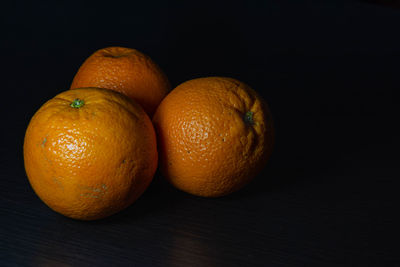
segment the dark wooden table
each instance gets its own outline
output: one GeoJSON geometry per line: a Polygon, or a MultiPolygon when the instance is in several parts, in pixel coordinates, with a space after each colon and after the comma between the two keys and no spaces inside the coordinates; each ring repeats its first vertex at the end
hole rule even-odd
{"type": "Polygon", "coordinates": [[[1,8],[1,77],[0,218],[0,266],[400,266],[398,209],[400,201],[399,190],[399,105],[394,93],[399,89],[400,36],[400,10],[367,2],[330,0],[318,3],[310,1],[179,2],[143,2],[126,5],[113,2],[106,4],[14,2],[1,8]],[[68,219],[50,210],[34,195],[24,172],[22,147],[25,130],[32,115],[48,99],[68,88],[75,72],[84,59],[95,50],[112,44],[136,48],[150,55],[166,72],[174,86],[191,78],[214,75],[235,77],[248,83],[268,100],[276,122],[277,142],[271,161],[252,183],[239,192],[223,198],[207,199],[192,196],[174,189],[158,174],[144,195],[128,209],[104,220],[85,222],[68,219]]]}

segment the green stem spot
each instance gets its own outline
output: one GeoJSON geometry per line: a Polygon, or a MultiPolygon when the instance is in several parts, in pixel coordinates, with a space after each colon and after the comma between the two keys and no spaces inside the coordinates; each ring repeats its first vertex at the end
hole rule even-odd
{"type": "Polygon", "coordinates": [[[253,115],[254,113],[250,111],[249,111],[245,113],[244,118],[245,123],[252,125],[254,124],[253,115]]]}
{"type": "Polygon", "coordinates": [[[75,108],[79,108],[83,106],[85,102],[83,101],[85,100],[78,99],[78,98],[74,100],[73,101],[70,105],[71,107],[75,108]]]}

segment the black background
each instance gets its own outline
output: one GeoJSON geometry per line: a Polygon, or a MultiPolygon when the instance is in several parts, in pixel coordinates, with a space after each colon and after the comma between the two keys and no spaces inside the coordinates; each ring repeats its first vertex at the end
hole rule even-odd
{"type": "Polygon", "coordinates": [[[399,133],[396,126],[399,122],[398,101],[394,93],[399,87],[400,37],[400,10],[390,6],[377,5],[377,1],[278,1],[267,0],[236,2],[178,1],[170,2],[132,1],[127,4],[114,1],[106,3],[15,1],[1,7],[1,65],[0,230],[0,266],[328,266],[400,266],[399,233],[399,133]],[[29,185],[23,167],[22,147],[25,130],[33,114],[44,102],[68,88],[80,64],[97,49],[115,45],[135,48],[151,56],[166,73],[174,87],[189,79],[205,76],[232,76],[247,83],[264,96],[271,108],[276,123],[277,141],[272,159],[260,175],[244,189],[227,197],[212,199],[199,198],[175,190],[157,174],[152,184],[143,196],[127,210],[106,219],[92,222],[75,221],[54,213],[36,197],[29,185]]]}

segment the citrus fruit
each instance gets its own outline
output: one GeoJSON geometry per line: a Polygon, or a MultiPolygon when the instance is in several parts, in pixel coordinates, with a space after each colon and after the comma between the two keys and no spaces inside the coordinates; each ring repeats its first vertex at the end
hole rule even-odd
{"type": "Polygon", "coordinates": [[[174,89],[170,93],[160,104],[153,118],[153,122],[158,136],[159,156],[162,174],[175,187],[191,194],[206,197],[216,197],[226,195],[238,190],[251,181],[264,166],[271,153],[274,140],[274,133],[271,115],[267,105],[256,92],[247,85],[235,79],[220,77],[209,77],[196,79],[185,82],[174,89]]]}
{"type": "Polygon", "coordinates": [[[151,181],[155,172],[157,164],[156,136],[150,119],[140,106],[123,95],[110,90],[95,88],[68,90],[59,94],[44,104],[33,116],[26,131],[24,142],[24,158],[25,168],[30,184],[38,196],[53,210],[71,218],[86,220],[100,219],[115,213],[125,208],[135,201],[145,190],[151,181]]]}
{"type": "Polygon", "coordinates": [[[120,47],[108,47],[96,51],[88,58],[84,62],[80,67],[73,80],[70,88],[95,87],[110,89],[120,92],[137,101],[151,117],[158,105],[165,96],[170,91],[170,85],[166,76],[156,63],[149,57],[135,49],[120,47]]]}

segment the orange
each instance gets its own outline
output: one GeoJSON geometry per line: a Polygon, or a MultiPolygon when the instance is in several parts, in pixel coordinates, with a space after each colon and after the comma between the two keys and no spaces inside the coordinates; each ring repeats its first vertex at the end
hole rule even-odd
{"type": "Polygon", "coordinates": [[[98,50],[89,57],[81,66],[75,76],[72,83],[71,88],[96,87],[111,89],[120,92],[137,101],[151,117],[161,101],[170,90],[170,85],[166,76],[156,63],[148,56],[134,49],[119,47],[109,47],[98,50]]]}
{"type": "Polygon", "coordinates": [[[192,79],[178,86],[162,101],[157,110],[153,119],[159,142],[159,155],[162,174],[166,177],[169,182],[177,188],[194,195],[209,197],[216,197],[226,195],[238,190],[251,181],[264,166],[271,154],[274,140],[274,133],[272,120],[270,112],[266,104],[256,92],[247,85],[235,79],[219,77],[192,79]]]}
{"type": "Polygon", "coordinates": [[[95,88],[87,88],[64,91],[45,103],[32,118],[27,128],[24,143],[24,160],[26,172],[30,183],[37,195],[53,210],[71,218],[86,220],[100,219],[115,213],[125,208],[135,201],[145,190],[151,181],[155,172],[157,163],[156,136],[150,119],[140,106],[121,94],[110,90],[95,88]]]}

